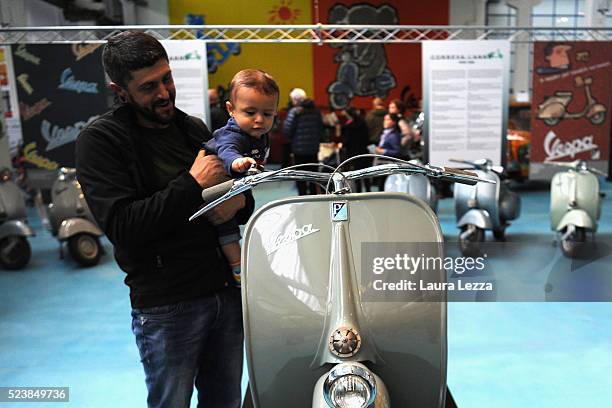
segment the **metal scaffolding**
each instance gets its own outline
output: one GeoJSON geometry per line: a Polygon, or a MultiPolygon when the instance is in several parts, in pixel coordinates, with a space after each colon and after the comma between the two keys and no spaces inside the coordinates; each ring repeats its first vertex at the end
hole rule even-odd
{"type": "Polygon", "coordinates": [[[199,25],[133,26],[73,26],[0,28],[0,45],[24,43],[66,43],[103,42],[118,32],[127,30],[146,31],[161,40],[184,39],[200,39],[216,43],[305,43],[318,44],[378,42],[383,43],[417,43],[434,40],[508,40],[515,44],[542,41],[612,40],[612,27],[583,27],[579,28],[466,26],[346,25],[317,25],[199,25]]]}

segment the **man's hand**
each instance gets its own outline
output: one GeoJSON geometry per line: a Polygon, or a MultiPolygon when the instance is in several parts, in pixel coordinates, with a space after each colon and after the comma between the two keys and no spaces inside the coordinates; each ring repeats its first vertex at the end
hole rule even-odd
{"type": "Polygon", "coordinates": [[[239,158],[234,160],[231,165],[232,170],[235,172],[239,173],[243,173],[247,171],[251,166],[253,164],[257,164],[257,163],[253,158],[247,157],[242,157],[244,158],[239,158]]]}
{"type": "Polygon", "coordinates": [[[223,223],[232,219],[238,210],[244,208],[246,201],[244,194],[240,194],[235,196],[210,210],[205,215],[209,222],[210,222],[214,225],[218,225],[223,223]]]}
{"type": "Polygon", "coordinates": [[[192,176],[203,189],[207,188],[225,181],[229,180],[229,177],[224,169],[221,161],[218,157],[213,155],[209,156],[205,156],[205,151],[201,150],[198,154],[189,172],[192,176]]]}

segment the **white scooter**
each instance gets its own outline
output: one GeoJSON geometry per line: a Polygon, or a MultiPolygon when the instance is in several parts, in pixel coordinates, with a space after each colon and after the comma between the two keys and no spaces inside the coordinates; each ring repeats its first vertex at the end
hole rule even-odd
{"type": "MultiPolygon", "coordinates": [[[[249,175],[204,190],[203,197],[207,205],[195,214],[192,219],[230,198],[262,183],[292,180],[318,182],[326,185],[329,194],[291,197],[266,204],[252,216],[246,227],[242,247],[242,290],[246,351],[252,402],[254,407],[310,407],[315,408],[454,407],[446,386],[446,293],[436,296],[418,290],[409,294],[410,301],[365,300],[372,271],[365,266],[369,245],[380,243],[433,243],[442,245],[443,237],[438,219],[428,205],[411,195],[390,192],[351,193],[350,180],[402,173],[423,175],[472,185],[482,180],[472,173],[452,169],[417,165],[391,158],[385,158],[395,162],[342,173],[339,165],[331,174],[300,170],[306,165],[249,175]]],[[[446,270],[417,271],[416,277],[446,282],[446,270]]],[[[415,249],[410,255],[421,256],[415,249]]]]}
{"type": "Polygon", "coordinates": [[[606,177],[608,175],[590,166],[583,160],[578,160],[571,162],[557,162],[551,161],[543,163],[568,169],[555,174],[551,182],[551,202],[550,207],[551,229],[558,234],[564,256],[574,257],[579,254],[580,246],[586,242],[586,232],[596,233],[597,223],[600,217],[603,195],[600,191],[597,175],[606,177]]]}
{"type": "Polygon", "coordinates": [[[31,248],[27,238],[35,235],[32,229],[27,223],[27,215],[24,196],[22,192],[12,180],[12,173],[10,169],[6,168],[0,170],[0,264],[3,268],[14,270],[25,268],[31,257],[31,248]]]}

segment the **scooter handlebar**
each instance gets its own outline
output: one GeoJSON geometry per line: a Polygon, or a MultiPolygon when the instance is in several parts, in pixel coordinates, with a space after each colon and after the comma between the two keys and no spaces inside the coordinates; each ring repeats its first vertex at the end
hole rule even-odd
{"type": "Polygon", "coordinates": [[[234,179],[229,180],[205,189],[202,192],[202,197],[205,203],[209,203],[221,197],[225,194],[231,189],[234,184],[234,179]]]}

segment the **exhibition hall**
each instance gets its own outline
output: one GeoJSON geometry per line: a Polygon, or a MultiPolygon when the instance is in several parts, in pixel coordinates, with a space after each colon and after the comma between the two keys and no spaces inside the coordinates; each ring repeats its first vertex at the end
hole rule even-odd
{"type": "Polygon", "coordinates": [[[0,12],[0,407],[307,408],[607,407],[612,399],[612,121],[612,3],[608,0],[333,0],[67,0],[2,0],[0,12]]]}

